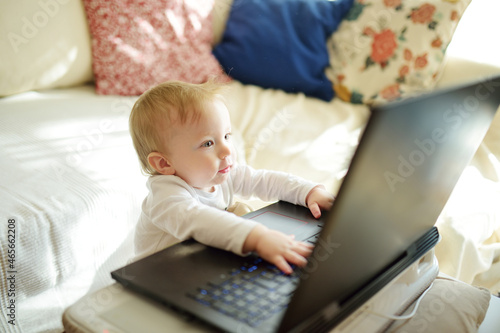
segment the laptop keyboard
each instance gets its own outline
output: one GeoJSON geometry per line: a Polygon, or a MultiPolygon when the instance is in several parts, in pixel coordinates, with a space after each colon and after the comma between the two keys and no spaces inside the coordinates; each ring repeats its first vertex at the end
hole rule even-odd
{"type": "Polygon", "coordinates": [[[295,290],[299,279],[298,269],[288,276],[274,266],[258,258],[237,268],[236,268],[190,293],[187,296],[206,306],[210,307],[237,320],[254,327],[258,325],[276,313],[281,312],[288,305],[291,293],[295,290]]]}

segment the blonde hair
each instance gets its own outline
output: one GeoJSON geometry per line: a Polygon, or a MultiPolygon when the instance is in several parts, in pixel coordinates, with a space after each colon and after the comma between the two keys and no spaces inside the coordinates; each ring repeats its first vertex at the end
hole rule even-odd
{"type": "Polygon", "coordinates": [[[199,119],[204,109],[204,103],[218,99],[224,101],[221,95],[225,87],[213,80],[200,84],[195,84],[178,81],[168,81],[160,84],[144,92],[135,103],[132,109],[129,120],[129,127],[134,147],[136,151],[141,164],[142,171],[146,174],[155,175],[159,174],[148,162],[148,155],[153,152],[161,152],[165,153],[160,134],[162,124],[172,125],[173,119],[178,119],[182,125],[189,119],[195,121],[199,119]]]}

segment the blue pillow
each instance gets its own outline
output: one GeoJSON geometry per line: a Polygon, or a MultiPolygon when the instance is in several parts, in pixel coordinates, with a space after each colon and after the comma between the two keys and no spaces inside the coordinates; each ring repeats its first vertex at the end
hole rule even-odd
{"type": "Polygon", "coordinates": [[[326,41],[337,28],[344,16],[352,6],[354,0],[234,0],[221,43],[214,48],[213,53],[229,76],[243,83],[256,85],[266,88],[272,88],[294,93],[299,92],[328,101],[334,97],[332,84],[325,75],[325,69],[329,64],[329,57],[326,45],[326,41]]]}

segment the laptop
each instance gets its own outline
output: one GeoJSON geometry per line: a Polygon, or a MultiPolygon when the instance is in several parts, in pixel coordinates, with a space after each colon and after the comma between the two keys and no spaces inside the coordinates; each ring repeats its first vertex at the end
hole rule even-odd
{"type": "Polygon", "coordinates": [[[243,257],[190,240],[180,243],[112,272],[112,277],[121,284],[172,308],[191,314],[216,329],[231,332],[318,332],[330,330],[361,306],[397,276],[436,245],[440,236],[435,224],[463,170],[469,163],[485,135],[500,104],[500,77],[494,77],[485,81],[472,83],[411,98],[398,102],[372,107],[371,114],[333,206],[321,220],[314,220],[307,208],[279,202],[245,216],[315,244],[313,252],[304,268],[296,268],[292,275],[285,275],[256,255],[243,257]]]}

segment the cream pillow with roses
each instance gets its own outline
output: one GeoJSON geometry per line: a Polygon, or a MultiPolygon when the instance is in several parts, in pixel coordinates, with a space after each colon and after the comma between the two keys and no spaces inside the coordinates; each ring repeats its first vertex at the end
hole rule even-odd
{"type": "Polygon", "coordinates": [[[434,86],[442,71],[445,52],[460,19],[471,0],[356,0],[352,8],[337,31],[328,41],[331,67],[327,69],[327,76],[333,83],[336,95],[343,100],[355,103],[371,104],[396,100],[406,94],[429,90],[434,86]]]}

